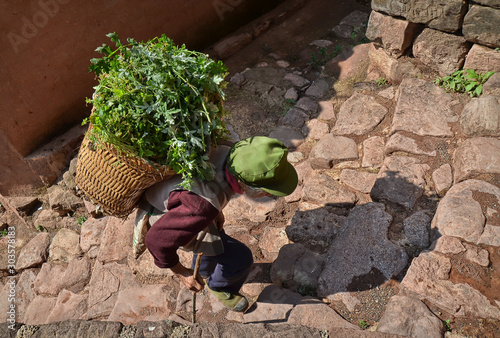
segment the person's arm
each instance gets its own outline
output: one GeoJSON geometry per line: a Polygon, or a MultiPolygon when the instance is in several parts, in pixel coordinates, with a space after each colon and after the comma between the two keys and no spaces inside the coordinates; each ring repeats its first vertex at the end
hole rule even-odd
{"type": "Polygon", "coordinates": [[[179,257],[177,253],[178,248],[190,242],[197,234],[211,223],[218,215],[219,211],[205,199],[189,191],[173,191],[169,196],[167,208],[169,211],[164,215],[151,227],[146,236],[146,244],[154,259],[155,265],[161,268],[170,268],[181,280],[184,285],[190,290],[197,291],[203,289],[202,279],[194,280],[192,270],[183,266],[179,261],[179,257]]]}

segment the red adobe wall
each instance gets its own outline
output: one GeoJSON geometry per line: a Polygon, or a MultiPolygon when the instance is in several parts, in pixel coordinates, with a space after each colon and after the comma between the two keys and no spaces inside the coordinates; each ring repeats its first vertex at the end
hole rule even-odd
{"type": "Polygon", "coordinates": [[[94,50],[103,43],[110,43],[104,35],[115,30],[124,41],[128,36],[142,41],[164,33],[179,44],[185,43],[190,49],[202,49],[273,8],[284,0],[146,0],[142,1],[122,0],[37,0],[7,1],[0,1],[0,41],[2,48],[0,74],[0,163],[1,167],[0,194],[10,195],[15,187],[35,187],[43,185],[38,174],[32,171],[25,160],[28,155],[45,143],[76,125],[89,113],[89,107],[85,107],[85,98],[92,94],[95,83],[92,74],[88,72],[89,59],[100,56],[94,50]]]}

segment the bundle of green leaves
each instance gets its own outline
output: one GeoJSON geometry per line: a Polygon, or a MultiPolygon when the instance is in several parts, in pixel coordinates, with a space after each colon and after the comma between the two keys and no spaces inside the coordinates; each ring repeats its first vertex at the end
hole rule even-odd
{"type": "Polygon", "coordinates": [[[209,160],[207,153],[210,146],[215,146],[229,134],[222,118],[226,113],[223,107],[226,68],[221,61],[216,62],[203,53],[189,50],[183,45],[178,47],[165,34],[145,42],[138,42],[131,38],[127,39],[127,44],[122,44],[116,33],[111,33],[107,35],[115,45],[114,49],[105,44],[95,50],[105,56],[92,59],[88,70],[95,72],[98,82],[93,97],[86,100],[94,107],[94,111],[83,123],[91,122],[92,126],[88,132],[90,140],[97,146],[110,145],[121,155],[130,156],[137,156],[151,162],[167,166],[183,176],[183,187],[188,188],[195,178],[211,180],[214,175],[214,169],[209,160]]]}

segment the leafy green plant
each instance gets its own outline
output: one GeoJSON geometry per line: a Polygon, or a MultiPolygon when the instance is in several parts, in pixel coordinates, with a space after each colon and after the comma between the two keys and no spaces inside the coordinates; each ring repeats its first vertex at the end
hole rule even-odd
{"type": "Polygon", "coordinates": [[[226,68],[221,61],[216,62],[203,53],[188,50],[184,45],[178,46],[170,39],[164,35],[152,39],[146,42],[138,42],[131,38],[127,39],[128,44],[122,44],[116,33],[106,34],[116,46],[112,48],[105,44],[95,50],[104,57],[92,59],[88,70],[95,72],[98,82],[93,97],[87,99],[87,103],[92,104],[95,110],[83,123],[91,123],[93,127],[89,131],[89,139],[97,145],[111,144],[120,155],[135,156],[169,167],[183,176],[183,187],[188,187],[196,176],[201,179],[213,179],[214,169],[206,155],[210,146],[215,146],[229,134],[222,119],[226,112],[223,107],[226,68]]]}
{"type": "Polygon", "coordinates": [[[436,84],[442,87],[446,90],[461,93],[467,93],[470,97],[479,96],[483,93],[482,92],[483,85],[495,72],[491,71],[484,74],[475,71],[471,69],[466,69],[462,70],[458,70],[451,75],[435,79],[435,84],[436,84]]]}
{"type": "Polygon", "coordinates": [[[380,87],[384,87],[388,85],[389,83],[389,82],[386,78],[382,77],[381,76],[378,80],[377,78],[377,86],[380,87]]]}
{"type": "Polygon", "coordinates": [[[444,324],[445,330],[447,331],[451,331],[451,321],[452,320],[448,319],[443,322],[444,324]]]}
{"type": "Polygon", "coordinates": [[[8,232],[7,229],[4,229],[0,231],[0,237],[4,237],[7,236],[8,232]]]}
{"type": "Polygon", "coordinates": [[[77,225],[81,226],[87,219],[88,218],[84,215],[82,215],[78,217],[76,221],[77,225]]]}
{"type": "Polygon", "coordinates": [[[367,322],[363,320],[359,320],[359,324],[361,328],[362,330],[363,328],[363,330],[368,328],[370,326],[367,322]]]}
{"type": "Polygon", "coordinates": [[[36,228],[37,231],[40,232],[44,232],[47,230],[41,225],[37,225],[36,228]]]}

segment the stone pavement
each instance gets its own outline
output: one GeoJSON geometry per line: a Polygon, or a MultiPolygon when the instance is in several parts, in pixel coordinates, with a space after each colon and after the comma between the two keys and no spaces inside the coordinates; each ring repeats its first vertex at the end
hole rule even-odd
{"type": "MultiPolygon", "coordinates": [[[[16,265],[16,320],[23,337],[43,337],[66,331],[71,336],[135,337],[178,336],[233,336],[354,337],[436,337],[493,336],[500,334],[500,95],[500,73],[491,77],[479,99],[447,92],[433,83],[434,73],[406,58],[394,59],[370,42],[347,49],[333,60],[317,60],[332,43],[326,39],[312,41],[302,54],[310,58],[300,66],[276,52],[268,53],[260,63],[230,76],[227,107],[233,114],[229,120],[234,140],[258,133],[278,138],[290,148],[289,159],[298,170],[300,185],[292,195],[280,199],[264,198],[256,202],[242,196],[233,199],[225,210],[227,233],[250,245],[257,263],[242,291],[254,302],[246,314],[230,313],[205,290],[197,295],[198,325],[190,324],[191,293],[181,287],[169,271],[156,268],[148,251],[136,260],[131,254],[133,215],[126,220],[95,215],[79,223],[77,216],[89,204],[71,193],[76,158],[59,183],[49,189],[45,197],[3,199],[2,224],[14,225],[19,246],[16,265]],[[379,65],[389,65],[409,71],[396,75],[379,65]]],[[[362,27],[369,14],[355,12],[333,30],[337,32],[362,27]]],[[[6,276],[0,298],[0,321],[8,323],[10,285],[6,276]]],[[[0,328],[5,337],[12,333],[4,323],[0,328]]],[[[6,255],[1,260],[1,271],[7,271],[6,255]]],[[[192,257],[183,253],[181,260],[188,265],[192,257]]],[[[7,236],[0,243],[5,249],[7,236]]]]}

